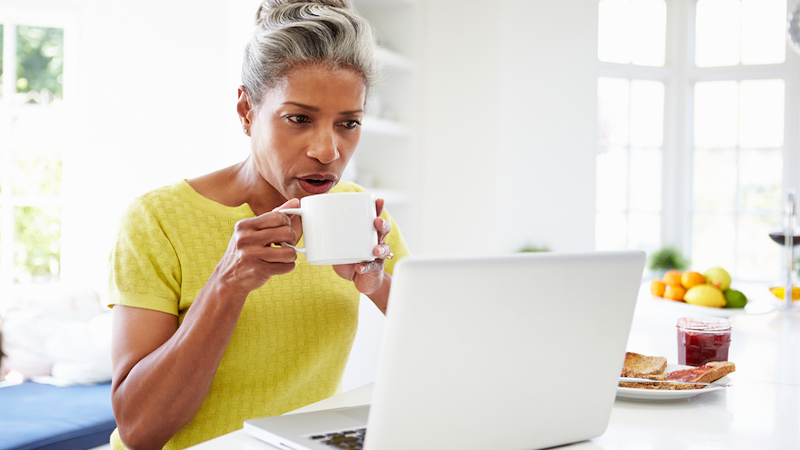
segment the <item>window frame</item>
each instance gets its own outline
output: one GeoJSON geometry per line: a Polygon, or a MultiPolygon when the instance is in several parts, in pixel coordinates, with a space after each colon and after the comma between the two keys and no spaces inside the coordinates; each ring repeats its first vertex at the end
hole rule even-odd
{"type": "MultiPolygon", "coordinates": [[[[3,162],[13,161],[13,150],[10,144],[13,112],[17,109],[35,107],[31,105],[15,105],[8,100],[15,92],[16,68],[16,26],[25,26],[57,28],[64,30],[64,44],[63,90],[60,108],[63,115],[61,193],[45,195],[15,195],[11,189],[13,164],[1,163],[3,189],[0,193],[0,288],[10,289],[19,284],[14,281],[15,260],[14,243],[15,232],[14,211],[17,206],[51,207],[61,207],[61,243],[65,241],[64,219],[69,189],[69,169],[74,159],[77,146],[77,114],[76,101],[79,44],[78,39],[78,15],[70,9],[57,9],[50,5],[34,0],[24,7],[0,7],[0,22],[3,26],[3,76],[5,80],[0,105],[0,125],[5,133],[0,133],[0,150],[3,162]]],[[[63,280],[63,244],[59,272],[59,278],[63,280]]]]}

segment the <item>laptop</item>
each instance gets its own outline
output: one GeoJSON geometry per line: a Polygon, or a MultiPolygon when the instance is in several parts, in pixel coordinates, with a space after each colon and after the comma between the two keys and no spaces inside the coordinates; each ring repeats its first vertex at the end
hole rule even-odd
{"type": "Polygon", "coordinates": [[[539,449],[587,440],[604,434],[610,417],[645,262],[644,252],[524,253],[500,256],[457,257],[411,256],[399,261],[395,269],[379,365],[370,405],[255,419],[244,421],[244,431],[281,449],[314,450],[361,447],[367,450],[452,449],[539,449]]]}

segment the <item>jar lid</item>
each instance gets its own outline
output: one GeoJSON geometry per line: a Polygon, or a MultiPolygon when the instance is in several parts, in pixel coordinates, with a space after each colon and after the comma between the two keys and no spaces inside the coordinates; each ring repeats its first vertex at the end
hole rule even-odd
{"type": "Polygon", "coordinates": [[[732,328],[730,320],[725,318],[697,318],[683,317],[678,320],[677,327],[687,330],[696,331],[720,332],[729,330],[732,328]]]}

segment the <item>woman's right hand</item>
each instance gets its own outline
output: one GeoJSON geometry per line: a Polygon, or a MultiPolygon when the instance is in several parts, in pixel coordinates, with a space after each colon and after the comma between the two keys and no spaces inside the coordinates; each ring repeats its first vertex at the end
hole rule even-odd
{"type": "Polygon", "coordinates": [[[296,252],[293,248],[279,245],[284,242],[296,244],[297,236],[292,226],[292,219],[278,210],[289,208],[300,208],[299,199],[292,199],[272,211],[253,218],[243,219],[236,223],[234,231],[225,253],[215,269],[212,278],[217,277],[218,281],[228,288],[246,294],[263,286],[273,276],[291,272],[295,268],[296,252]]]}

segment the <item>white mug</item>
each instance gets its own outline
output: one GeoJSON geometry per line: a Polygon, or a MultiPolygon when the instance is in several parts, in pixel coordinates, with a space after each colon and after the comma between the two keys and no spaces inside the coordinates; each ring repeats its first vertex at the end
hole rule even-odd
{"type": "Polygon", "coordinates": [[[374,223],[376,217],[376,208],[375,199],[372,194],[359,192],[347,192],[310,195],[302,198],[300,208],[279,210],[286,214],[296,214],[302,216],[303,238],[306,246],[302,248],[283,243],[306,255],[307,262],[313,265],[327,265],[356,263],[375,260],[374,249],[378,244],[378,235],[374,223]]]}

